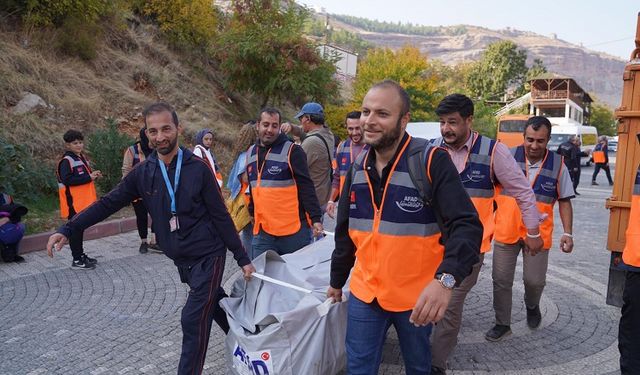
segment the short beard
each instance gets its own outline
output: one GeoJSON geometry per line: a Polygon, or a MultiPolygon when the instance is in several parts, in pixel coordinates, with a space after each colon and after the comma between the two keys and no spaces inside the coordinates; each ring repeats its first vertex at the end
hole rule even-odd
{"type": "MultiPolygon", "coordinates": [[[[396,127],[389,133],[382,136],[377,142],[373,143],[368,143],[373,149],[379,152],[384,151],[388,149],[394,145],[398,140],[402,134],[401,125],[401,118],[399,118],[397,122],[396,127]]],[[[366,140],[365,138],[365,143],[367,143],[366,140]]]]}
{"type": "Polygon", "coordinates": [[[177,144],[178,138],[176,137],[175,139],[169,142],[169,146],[165,149],[156,147],[156,148],[159,154],[166,155],[170,153],[175,149],[177,144]]]}

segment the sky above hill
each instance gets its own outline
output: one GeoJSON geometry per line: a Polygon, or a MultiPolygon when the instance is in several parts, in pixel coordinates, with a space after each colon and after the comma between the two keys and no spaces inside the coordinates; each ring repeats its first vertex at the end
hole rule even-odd
{"type": "Polygon", "coordinates": [[[498,29],[509,27],[524,31],[530,31],[547,36],[555,33],[558,38],[597,51],[602,51],[627,61],[635,46],[634,42],[640,2],[636,0],[536,0],[531,2],[518,0],[458,0],[452,1],[430,0],[298,0],[309,7],[323,7],[328,13],[349,15],[384,21],[419,24],[432,26],[466,24],[498,29]]]}

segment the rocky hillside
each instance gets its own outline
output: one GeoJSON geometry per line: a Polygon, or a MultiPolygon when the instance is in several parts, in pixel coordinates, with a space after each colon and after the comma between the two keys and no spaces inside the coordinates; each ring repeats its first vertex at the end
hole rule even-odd
{"type": "MultiPolygon", "coordinates": [[[[456,64],[461,62],[477,60],[486,46],[493,42],[501,40],[510,40],[528,51],[529,64],[536,58],[540,58],[551,72],[572,77],[586,90],[595,97],[614,108],[620,105],[622,85],[622,74],[625,63],[622,59],[603,53],[590,50],[553,37],[548,37],[529,32],[512,29],[494,30],[468,25],[461,26],[467,31],[463,33],[455,32],[447,33],[446,29],[429,36],[371,32],[333,19],[331,23],[334,28],[342,28],[358,34],[365,40],[377,45],[395,49],[407,44],[415,45],[432,58],[439,59],[448,64],[456,64]]],[[[633,49],[630,43],[629,52],[633,49]]],[[[458,32],[461,27],[457,26],[458,32]]]]}

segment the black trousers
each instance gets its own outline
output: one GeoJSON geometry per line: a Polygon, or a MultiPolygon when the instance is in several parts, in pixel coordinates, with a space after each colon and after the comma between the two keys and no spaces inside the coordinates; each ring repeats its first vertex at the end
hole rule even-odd
{"type": "Polygon", "coordinates": [[[189,294],[181,315],[181,322],[183,333],[182,351],[177,374],[184,375],[201,374],[203,369],[213,320],[227,333],[229,329],[226,315],[219,305],[220,298],[227,297],[220,285],[225,263],[225,256],[209,256],[202,259],[191,267],[178,266],[178,270],[182,281],[188,284],[190,288],[189,294]]]}
{"type": "Polygon", "coordinates": [[[577,191],[577,188],[579,184],[581,172],[580,168],[575,169],[571,168],[570,170],[569,168],[569,174],[573,185],[574,191],[577,191]]]}
{"type": "Polygon", "coordinates": [[[618,338],[619,344],[621,374],[624,375],[640,374],[640,272],[627,272],[626,277],[623,295],[623,302],[622,313],[620,321],[618,338]]]}
{"type": "Polygon", "coordinates": [[[607,164],[602,164],[597,163],[595,166],[592,181],[596,181],[596,178],[600,170],[601,169],[605,171],[607,179],[611,185],[613,182],[610,171],[609,165],[607,164]]]}
{"type": "Polygon", "coordinates": [[[147,239],[148,233],[148,213],[142,201],[143,200],[132,201],[132,205],[134,209],[136,217],[136,223],[138,232],[141,239],[147,239]]]}
{"type": "MultiPolygon", "coordinates": [[[[69,239],[69,244],[72,254],[74,260],[79,260],[84,253],[83,244],[83,235],[84,231],[74,231],[69,239]]],[[[71,207],[68,219],[71,220],[76,214],[75,210],[71,207]]]]}

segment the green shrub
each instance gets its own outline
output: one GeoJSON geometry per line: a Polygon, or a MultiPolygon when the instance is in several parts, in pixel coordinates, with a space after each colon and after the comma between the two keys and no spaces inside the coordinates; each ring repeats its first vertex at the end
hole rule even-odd
{"type": "Polygon", "coordinates": [[[78,57],[86,61],[93,60],[96,56],[96,40],[101,32],[101,28],[96,24],[92,22],[86,22],[76,16],[71,16],[66,19],[63,24],[57,37],[57,48],[64,54],[74,57],[78,57]]]}
{"type": "Polygon", "coordinates": [[[123,154],[125,150],[134,141],[128,136],[118,131],[116,122],[112,119],[108,119],[106,129],[96,131],[88,137],[87,151],[91,154],[93,170],[101,170],[103,177],[95,180],[97,187],[103,194],[109,192],[120,182],[122,175],[121,171],[123,154]]]}
{"type": "Polygon", "coordinates": [[[12,195],[18,202],[26,202],[38,200],[48,195],[52,196],[55,194],[57,186],[54,173],[53,166],[47,165],[35,160],[32,155],[28,152],[24,146],[12,144],[7,141],[3,138],[0,138],[0,190],[12,195]]]}

